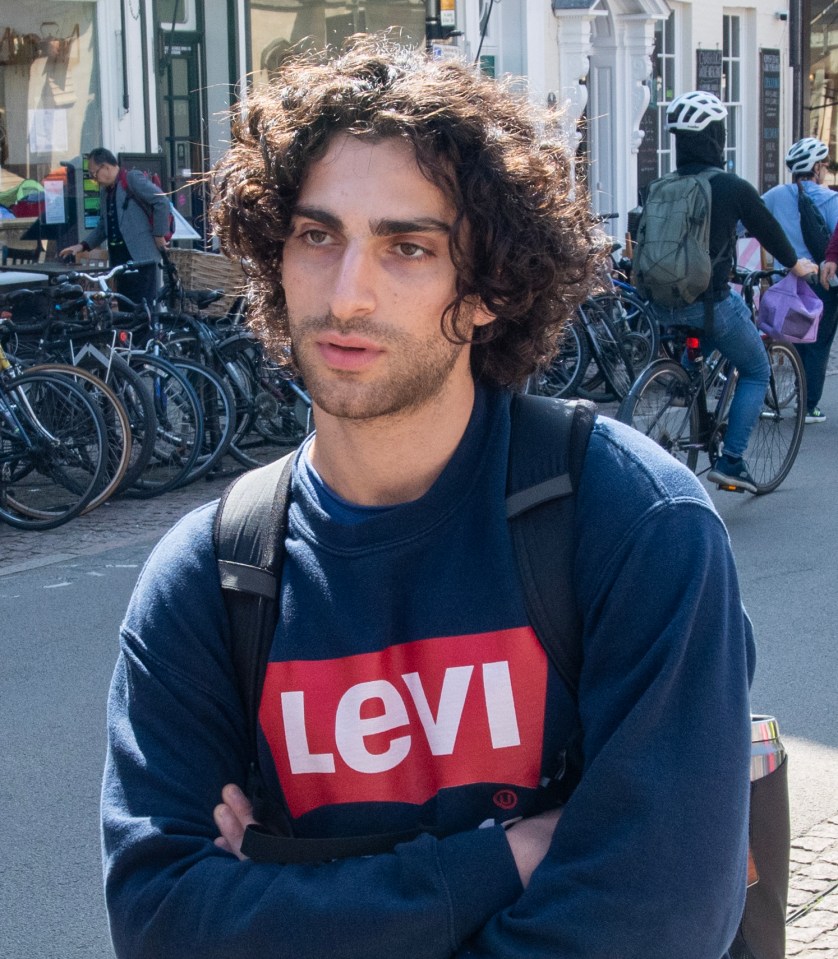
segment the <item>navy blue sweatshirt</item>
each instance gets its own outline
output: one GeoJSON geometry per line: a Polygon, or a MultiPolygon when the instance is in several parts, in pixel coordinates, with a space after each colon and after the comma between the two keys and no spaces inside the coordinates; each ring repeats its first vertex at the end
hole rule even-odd
{"type": "Polygon", "coordinates": [[[527,621],[504,514],[504,486],[509,430],[508,397],[480,390],[465,437],[441,476],[421,499],[353,522],[336,517],[298,462],[294,478],[280,617],[261,703],[262,763],[282,784],[299,834],[315,836],[381,832],[418,826],[425,832],[385,854],[307,866],[243,863],[215,847],[212,811],[226,782],[244,782],[248,738],[226,644],[230,639],[211,545],[212,504],[187,516],[160,542],[143,570],[124,622],[109,706],[109,746],[102,801],[106,894],[116,954],[126,957],[430,959],[449,957],[586,957],[719,959],[732,938],[744,903],[750,735],[748,688],[753,669],[753,644],[725,529],[697,479],[634,430],[600,418],[591,439],[577,509],[575,588],[584,623],[584,664],[577,702],[553,672],[527,621]],[[523,891],[501,823],[545,807],[541,781],[582,719],[582,774],[562,813],[550,851],[523,891]]]}

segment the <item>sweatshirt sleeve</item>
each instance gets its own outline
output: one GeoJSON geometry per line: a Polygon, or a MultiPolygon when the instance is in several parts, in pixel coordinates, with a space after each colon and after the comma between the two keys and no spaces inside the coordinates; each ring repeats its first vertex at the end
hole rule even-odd
{"type": "MultiPolygon", "coordinates": [[[[660,464],[675,480],[635,518],[623,505],[627,490],[619,481],[600,486],[599,494],[579,501],[591,532],[580,534],[577,579],[585,623],[583,668],[578,701],[584,733],[584,773],[559,821],[550,850],[519,900],[493,918],[457,955],[463,959],[510,957],[578,959],[619,956],[623,959],[719,959],[732,940],[743,908],[746,879],[750,733],[748,689],[753,663],[752,629],[743,609],[726,531],[693,477],[679,476],[673,460],[660,464]]],[[[606,450],[589,453],[583,488],[590,468],[618,477],[624,466],[606,450]]],[[[667,454],[645,450],[641,455],[654,459],[667,454]]]]}
{"type": "Polygon", "coordinates": [[[212,812],[224,783],[245,781],[246,729],[226,646],[227,628],[211,543],[212,504],[188,516],[155,549],[139,579],[121,631],[121,647],[108,703],[108,749],[102,795],[103,848],[106,898],[113,943],[118,959],[227,959],[231,956],[355,959],[445,959],[522,892],[518,874],[502,828],[478,829],[439,840],[425,835],[387,854],[315,865],[279,865],[242,862],[216,848],[212,812]]]}
{"type": "Polygon", "coordinates": [[[739,217],[749,233],[757,239],[780,264],[788,269],[794,266],[797,261],[797,256],[781,225],[769,210],[753,186],[741,178],[737,178],[740,192],[739,199],[740,208],[739,217]]]}

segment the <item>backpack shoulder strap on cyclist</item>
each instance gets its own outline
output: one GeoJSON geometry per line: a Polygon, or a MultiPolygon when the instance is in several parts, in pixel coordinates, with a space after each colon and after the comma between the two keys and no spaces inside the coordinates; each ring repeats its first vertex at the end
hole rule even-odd
{"type": "Polygon", "coordinates": [[[515,395],[512,405],[512,427],[507,478],[507,516],[529,617],[534,630],[554,666],[573,692],[577,691],[582,658],[582,628],[573,590],[574,520],[577,491],[590,435],[595,419],[595,405],[584,401],[573,402],[526,395],[515,395]]]}

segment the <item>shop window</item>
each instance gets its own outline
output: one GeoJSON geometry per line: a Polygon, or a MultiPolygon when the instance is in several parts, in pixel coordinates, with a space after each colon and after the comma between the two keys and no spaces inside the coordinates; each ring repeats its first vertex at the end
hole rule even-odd
{"type": "Polygon", "coordinates": [[[268,81],[284,60],[303,41],[320,49],[338,49],[346,39],[356,33],[374,32],[395,28],[406,45],[419,46],[425,43],[425,0],[372,0],[338,3],[333,0],[305,0],[297,4],[278,7],[275,3],[254,0],[250,3],[251,77],[256,84],[268,81]]]}
{"type": "MultiPolygon", "coordinates": [[[[809,7],[811,19],[808,56],[809,70],[808,74],[809,106],[808,115],[804,113],[803,136],[815,136],[829,146],[831,159],[838,155],[838,112],[835,107],[838,102],[838,32],[836,28],[836,11],[834,3],[829,0],[811,0],[809,7]]],[[[830,183],[834,183],[836,169],[834,161],[830,169],[830,183]]]]}
{"type": "Polygon", "coordinates": [[[726,168],[728,172],[736,172],[739,165],[739,150],[741,107],[741,17],[733,15],[723,15],[723,43],[721,99],[728,111],[725,156],[726,168]]]}
{"type": "Polygon", "coordinates": [[[67,183],[82,154],[100,143],[101,125],[95,16],[95,2],[29,0],[25,3],[3,4],[0,16],[0,224],[2,244],[19,237],[22,232],[39,224],[39,240],[67,228],[75,215],[73,183],[67,183]]]}
{"type": "Polygon", "coordinates": [[[656,21],[654,50],[652,56],[652,75],[650,79],[650,101],[641,123],[644,134],[638,153],[638,188],[641,194],[652,180],[674,169],[674,159],[671,136],[666,129],[666,111],[669,104],[676,96],[675,84],[676,66],[675,39],[675,11],[673,10],[665,21],[656,21]]]}

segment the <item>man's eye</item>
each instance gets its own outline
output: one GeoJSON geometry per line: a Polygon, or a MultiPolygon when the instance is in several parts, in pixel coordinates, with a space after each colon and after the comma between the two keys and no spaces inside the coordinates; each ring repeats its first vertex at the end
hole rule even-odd
{"type": "Polygon", "coordinates": [[[430,254],[426,248],[414,243],[404,242],[398,244],[397,249],[403,257],[411,259],[420,259],[430,254]]]}
{"type": "Polygon", "coordinates": [[[301,233],[301,236],[305,241],[311,245],[316,246],[322,245],[329,241],[329,235],[325,231],[316,229],[307,229],[301,233]]]}

